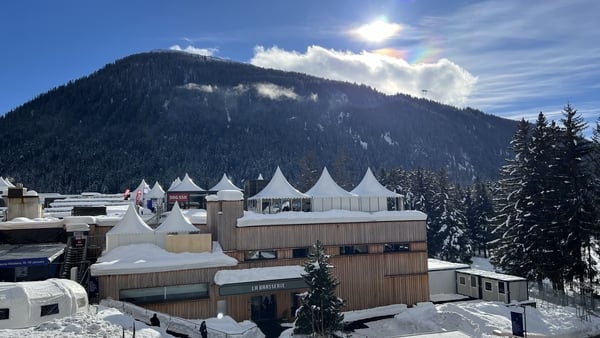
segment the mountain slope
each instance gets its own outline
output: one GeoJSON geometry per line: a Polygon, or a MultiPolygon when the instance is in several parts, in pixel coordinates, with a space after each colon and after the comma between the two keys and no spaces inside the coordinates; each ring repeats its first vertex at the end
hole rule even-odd
{"type": "Polygon", "coordinates": [[[91,75],[52,90],[0,117],[0,173],[39,191],[77,192],[86,190],[112,192],[136,185],[143,178],[168,186],[175,177],[189,173],[202,188],[210,188],[226,171],[238,185],[243,179],[256,178],[260,172],[268,178],[279,164],[290,181],[302,189],[308,188],[315,171],[327,165],[336,181],[347,188],[357,184],[368,166],[375,170],[405,167],[446,168],[453,179],[467,181],[476,175],[485,178],[493,177],[506,156],[509,141],[517,123],[470,109],[460,109],[404,95],[386,96],[364,86],[326,80],[301,74],[260,68],[245,64],[175,52],[152,52],[133,55],[107,65],[91,75]]]}

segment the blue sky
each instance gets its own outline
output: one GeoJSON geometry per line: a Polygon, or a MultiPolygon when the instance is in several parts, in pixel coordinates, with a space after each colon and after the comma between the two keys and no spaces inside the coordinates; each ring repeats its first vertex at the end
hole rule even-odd
{"type": "Polygon", "coordinates": [[[551,119],[559,119],[561,110],[568,102],[594,124],[600,112],[600,0],[527,1],[507,0],[477,1],[416,0],[410,1],[275,1],[68,1],[64,0],[44,1],[19,0],[0,2],[0,42],[2,46],[0,69],[0,115],[53,88],[92,73],[107,64],[131,54],[159,49],[179,49],[267,67],[304,72],[323,77],[367,84],[385,93],[401,92],[428,98],[461,107],[468,106],[511,119],[525,118],[533,121],[541,110],[551,119]],[[374,31],[376,36],[359,33],[374,31]]]}

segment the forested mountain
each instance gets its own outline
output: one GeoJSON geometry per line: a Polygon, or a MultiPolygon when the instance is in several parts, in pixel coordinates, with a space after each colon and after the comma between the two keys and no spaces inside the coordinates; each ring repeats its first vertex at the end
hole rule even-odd
{"type": "Polygon", "coordinates": [[[327,80],[302,74],[265,69],[246,64],[176,52],[161,51],[133,55],[107,65],[93,74],[54,89],[0,117],[0,173],[39,191],[79,192],[84,191],[115,192],[137,185],[142,178],[168,186],[172,180],[187,173],[205,190],[215,184],[225,171],[239,186],[244,179],[256,178],[261,172],[268,179],[279,165],[290,181],[302,190],[311,187],[324,165],[329,168],[334,179],[344,188],[351,188],[357,184],[369,165],[376,173],[383,169],[416,168],[444,169],[452,181],[470,182],[476,176],[486,179],[495,177],[508,154],[509,142],[518,124],[471,109],[458,109],[431,101],[398,94],[393,96],[384,95],[366,86],[327,80]]]}

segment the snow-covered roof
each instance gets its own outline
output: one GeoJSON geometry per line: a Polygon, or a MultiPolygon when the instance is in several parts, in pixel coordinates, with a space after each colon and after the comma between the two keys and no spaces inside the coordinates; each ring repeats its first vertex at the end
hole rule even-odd
{"type": "Polygon", "coordinates": [[[60,219],[53,217],[37,218],[31,219],[24,217],[17,217],[9,221],[4,222],[0,222],[0,230],[38,229],[47,228],[60,228],[64,227],[64,221],[60,219]]]}
{"type": "Polygon", "coordinates": [[[148,198],[158,199],[162,199],[164,196],[165,192],[158,182],[157,180],[154,185],[150,191],[146,196],[148,198]]]}
{"type": "Polygon", "coordinates": [[[163,233],[180,232],[185,232],[198,231],[198,229],[192,225],[192,224],[183,214],[177,202],[176,201],[171,211],[165,220],[160,226],[155,229],[155,232],[163,233]]]}
{"type": "Polygon", "coordinates": [[[0,176],[0,189],[5,187],[8,188],[13,188],[15,187],[11,182],[0,176]]]}
{"type": "Polygon", "coordinates": [[[470,275],[480,276],[486,278],[492,279],[509,282],[512,281],[527,281],[527,279],[522,277],[505,274],[490,271],[475,269],[462,269],[457,273],[462,273],[470,275]]]}
{"type": "Polygon", "coordinates": [[[181,180],[178,176],[171,184],[168,190],[169,191],[173,191],[171,190],[175,188],[175,187],[181,183],[181,180]]]}
{"type": "Polygon", "coordinates": [[[293,198],[310,198],[310,196],[302,193],[296,189],[290,184],[282,173],[278,166],[275,173],[270,181],[260,192],[253,196],[249,198],[249,200],[268,199],[293,198]]]}
{"type": "Polygon", "coordinates": [[[428,271],[452,270],[463,269],[468,269],[471,267],[467,264],[450,262],[431,258],[428,258],[428,271]]]}
{"type": "Polygon", "coordinates": [[[196,185],[186,172],[184,179],[179,184],[174,187],[169,189],[169,192],[199,192],[206,191],[197,185],[196,185]]]}
{"type": "Polygon", "coordinates": [[[293,266],[282,266],[257,268],[230,270],[224,270],[218,271],[215,275],[214,280],[217,285],[221,285],[239,283],[255,282],[260,281],[274,280],[289,279],[302,278],[302,276],[305,272],[304,267],[295,265],[293,266]]]}
{"type": "Polygon", "coordinates": [[[373,174],[370,168],[368,168],[361,182],[350,192],[359,196],[368,197],[401,197],[402,195],[389,190],[379,183],[373,174]]]}
{"type": "Polygon", "coordinates": [[[220,181],[214,186],[210,189],[208,190],[212,191],[231,190],[236,190],[240,191],[243,190],[239,188],[232,183],[225,173],[224,173],[220,181]]]}
{"type": "Polygon", "coordinates": [[[91,266],[91,273],[93,276],[108,275],[117,275],[137,273],[163,272],[216,267],[235,266],[239,262],[234,258],[230,257],[223,252],[218,242],[213,242],[213,252],[193,253],[188,252],[178,253],[169,252],[154,244],[148,243],[134,244],[116,247],[98,259],[96,263],[91,266]]]}
{"type": "Polygon", "coordinates": [[[401,211],[382,211],[370,213],[370,212],[340,210],[335,209],[321,212],[295,212],[293,211],[274,214],[263,214],[246,211],[243,216],[237,220],[237,227],[272,225],[314,224],[341,223],[372,222],[397,221],[426,221],[427,215],[422,212],[413,210],[401,211]]]}
{"type": "Polygon", "coordinates": [[[11,265],[20,264],[19,261],[24,260],[30,261],[30,263],[41,264],[47,264],[54,261],[57,258],[63,253],[66,246],[64,243],[40,243],[36,244],[0,244],[0,267],[15,267],[11,265]]]}
{"type": "Polygon", "coordinates": [[[125,214],[119,222],[110,230],[106,233],[111,235],[122,234],[152,233],[153,229],[147,225],[137,213],[132,205],[130,205],[125,214]]]}
{"type": "Polygon", "coordinates": [[[325,166],[320,177],[316,183],[305,193],[313,197],[352,197],[356,195],[347,191],[342,188],[333,180],[328,171],[325,166]]]}

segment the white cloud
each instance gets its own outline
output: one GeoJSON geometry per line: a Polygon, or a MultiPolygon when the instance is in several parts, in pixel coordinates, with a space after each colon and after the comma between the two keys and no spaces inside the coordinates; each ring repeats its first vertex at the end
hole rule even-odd
{"type": "Polygon", "coordinates": [[[401,59],[391,57],[364,51],[360,54],[333,50],[317,46],[308,47],[305,53],[284,50],[276,47],[266,49],[258,45],[250,62],[258,66],[299,72],[330,79],[366,84],[386,94],[406,93],[415,96],[421,96],[423,90],[427,90],[427,97],[434,100],[453,105],[461,106],[465,103],[476,81],[475,77],[456,64],[446,59],[441,59],[434,63],[412,65],[401,59]]]}
{"type": "Polygon", "coordinates": [[[299,96],[295,93],[293,89],[289,88],[282,87],[271,83],[259,83],[254,85],[254,86],[257,91],[259,95],[273,100],[288,99],[297,100],[299,96]]]}
{"type": "Polygon", "coordinates": [[[197,48],[193,46],[189,45],[185,48],[182,48],[182,47],[178,45],[174,45],[168,48],[171,50],[173,50],[186,52],[191,54],[195,54],[205,56],[211,56],[215,54],[218,50],[219,49],[213,48],[197,48]]]}
{"type": "Polygon", "coordinates": [[[188,83],[182,86],[182,87],[189,90],[195,90],[203,92],[211,93],[218,89],[217,86],[207,85],[201,85],[194,83],[188,83]]]}

